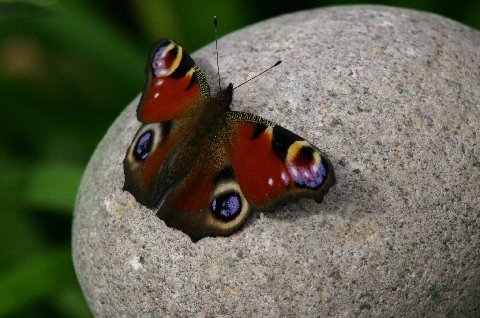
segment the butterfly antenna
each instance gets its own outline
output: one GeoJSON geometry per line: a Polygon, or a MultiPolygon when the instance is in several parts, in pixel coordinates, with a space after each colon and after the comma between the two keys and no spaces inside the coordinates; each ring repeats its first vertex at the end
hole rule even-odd
{"type": "Polygon", "coordinates": [[[217,21],[217,16],[214,16],[214,22],[215,36],[216,54],[217,71],[218,75],[218,90],[220,93],[221,86],[220,79],[219,64],[218,47],[218,40],[217,21]]]}
{"type": "Polygon", "coordinates": [[[265,70],[253,77],[247,80],[235,87],[233,88],[236,89],[241,86],[252,80],[266,72],[275,67],[279,65],[282,61],[280,60],[278,61],[272,66],[265,70]]]}

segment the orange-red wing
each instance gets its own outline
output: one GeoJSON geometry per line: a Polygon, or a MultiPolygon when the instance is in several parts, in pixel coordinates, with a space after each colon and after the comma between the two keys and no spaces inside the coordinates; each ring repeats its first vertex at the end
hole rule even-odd
{"type": "Polygon", "coordinates": [[[137,116],[140,121],[147,123],[165,121],[185,117],[210,98],[209,88],[204,76],[189,54],[180,46],[170,39],[159,40],[152,48],[146,69],[147,77],[141,100],[137,110],[137,116]]]}
{"type": "Polygon", "coordinates": [[[227,117],[229,132],[225,147],[228,159],[232,167],[234,174],[247,201],[255,208],[259,209],[270,210],[292,198],[309,197],[321,202],[326,192],[335,182],[333,167],[325,155],[307,141],[295,134],[275,124],[255,115],[239,112],[228,112],[227,117]]]}

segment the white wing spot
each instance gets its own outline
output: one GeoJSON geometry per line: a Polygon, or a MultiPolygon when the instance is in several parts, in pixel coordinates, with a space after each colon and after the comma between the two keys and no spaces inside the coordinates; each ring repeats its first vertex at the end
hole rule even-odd
{"type": "Polygon", "coordinates": [[[161,70],[157,70],[156,75],[159,77],[165,77],[171,74],[171,71],[168,69],[159,69],[161,70]]]}
{"type": "Polygon", "coordinates": [[[164,80],[163,82],[163,79],[157,79],[156,83],[155,81],[155,86],[159,86],[163,84],[164,80]]]}
{"type": "Polygon", "coordinates": [[[272,186],[274,182],[272,178],[269,178],[268,183],[271,187],[272,186]]]}
{"type": "Polygon", "coordinates": [[[295,178],[299,177],[298,176],[298,172],[296,167],[292,166],[290,168],[290,172],[292,173],[295,178]]]}
{"type": "Polygon", "coordinates": [[[154,98],[158,98],[159,94],[158,91],[154,96],[154,98]]]}

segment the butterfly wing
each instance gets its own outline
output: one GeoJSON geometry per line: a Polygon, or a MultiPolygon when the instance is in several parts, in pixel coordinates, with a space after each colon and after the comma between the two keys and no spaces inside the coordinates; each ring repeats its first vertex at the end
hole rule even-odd
{"type": "Polygon", "coordinates": [[[137,116],[140,121],[146,123],[157,122],[186,117],[190,114],[204,102],[210,99],[210,90],[204,75],[187,52],[179,45],[170,39],[164,39],[155,43],[151,50],[146,70],[147,77],[140,102],[137,111],[137,116]]]}
{"type": "Polygon", "coordinates": [[[293,133],[258,116],[241,112],[227,112],[224,126],[212,135],[201,151],[200,159],[196,163],[190,173],[182,182],[162,203],[156,215],[168,225],[181,230],[190,236],[194,242],[206,236],[229,235],[240,228],[249,214],[251,207],[262,210],[271,210],[291,199],[303,197],[309,197],[321,202],[326,192],[335,182],[334,170],[328,158],[313,145],[293,133]]]}
{"type": "Polygon", "coordinates": [[[233,172],[220,145],[221,141],[217,140],[214,145],[209,143],[194,166],[189,175],[171,192],[160,206],[157,216],[169,226],[179,229],[189,235],[193,243],[206,236],[227,236],[242,226],[250,211],[250,206],[243,195],[233,172]]]}
{"type": "Polygon", "coordinates": [[[137,117],[144,125],[139,129],[128,150],[124,160],[125,183],[123,188],[133,194],[137,201],[149,207],[155,206],[168,188],[184,177],[188,173],[182,168],[188,166],[189,158],[184,152],[189,149],[188,136],[193,131],[192,126],[196,124],[192,119],[198,110],[210,97],[209,88],[204,76],[193,60],[183,48],[170,39],[163,39],[154,44],[151,51],[146,70],[147,75],[146,82],[137,111],[137,117]]]}
{"type": "Polygon", "coordinates": [[[226,153],[242,192],[251,206],[256,209],[263,210],[271,210],[289,200],[304,197],[312,198],[318,202],[322,202],[324,196],[335,183],[334,169],[326,155],[306,140],[286,129],[256,115],[240,112],[227,112],[227,119],[229,130],[229,137],[225,146],[226,153]]]}

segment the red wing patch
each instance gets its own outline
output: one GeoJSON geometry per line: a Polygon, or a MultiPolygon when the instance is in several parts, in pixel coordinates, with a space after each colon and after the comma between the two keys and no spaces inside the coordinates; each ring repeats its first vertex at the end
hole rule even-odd
{"type": "Polygon", "coordinates": [[[203,74],[190,56],[177,44],[171,40],[160,40],[153,46],[147,66],[147,80],[137,112],[139,120],[146,123],[165,121],[184,117],[210,98],[209,88],[203,74]]]}
{"type": "Polygon", "coordinates": [[[270,210],[292,198],[305,197],[311,197],[320,202],[324,195],[335,182],[333,168],[327,158],[316,148],[299,136],[281,127],[254,115],[236,112],[231,112],[232,116],[227,118],[234,118],[229,124],[230,133],[226,147],[227,155],[243,193],[251,205],[256,208],[270,210]],[[238,121],[235,117],[245,119],[250,117],[250,121],[238,121]]]}
{"type": "Polygon", "coordinates": [[[249,202],[257,207],[265,205],[271,200],[283,194],[288,190],[288,186],[291,181],[285,166],[272,150],[272,127],[268,126],[264,126],[265,130],[257,137],[253,138],[255,131],[259,124],[237,122],[233,124],[234,136],[226,149],[229,158],[236,177],[244,194],[249,202]]]}

